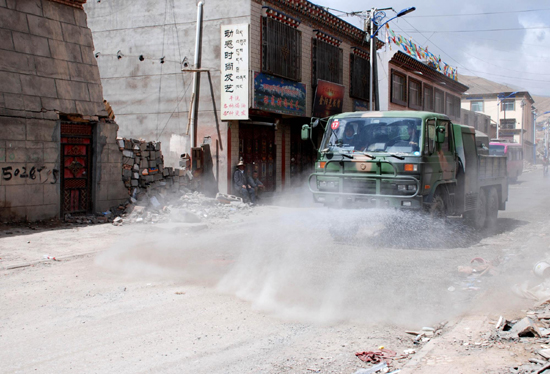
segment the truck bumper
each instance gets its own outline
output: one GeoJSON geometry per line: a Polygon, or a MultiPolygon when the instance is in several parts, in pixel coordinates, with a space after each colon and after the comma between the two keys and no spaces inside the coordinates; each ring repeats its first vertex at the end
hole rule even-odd
{"type": "Polygon", "coordinates": [[[325,193],[320,191],[318,192],[313,192],[313,198],[316,203],[321,203],[328,206],[335,206],[361,208],[391,208],[409,210],[420,210],[423,206],[423,196],[407,197],[395,196],[389,197],[385,196],[361,195],[341,195],[337,193],[325,193]]]}

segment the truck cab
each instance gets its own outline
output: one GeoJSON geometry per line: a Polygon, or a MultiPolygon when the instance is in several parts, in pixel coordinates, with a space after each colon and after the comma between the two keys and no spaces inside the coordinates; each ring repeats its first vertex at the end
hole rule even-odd
{"type": "MultiPolygon", "coordinates": [[[[475,210],[480,189],[496,184],[501,187],[505,176],[498,173],[488,172],[487,167],[494,162],[480,159],[490,157],[483,149],[484,142],[481,136],[477,144],[474,128],[453,124],[447,116],[438,113],[411,111],[391,111],[387,112],[361,112],[343,113],[327,119],[323,138],[320,145],[314,173],[310,175],[309,186],[315,201],[331,207],[354,207],[359,208],[380,207],[429,211],[439,216],[460,215],[469,210],[475,210]]],[[[306,124],[302,130],[302,138],[308,139],[312,128],[306,124]]]]}

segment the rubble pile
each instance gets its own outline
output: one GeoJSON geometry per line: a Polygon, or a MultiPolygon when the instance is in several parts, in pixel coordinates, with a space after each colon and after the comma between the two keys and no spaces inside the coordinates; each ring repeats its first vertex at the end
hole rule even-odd
{"type": "Polygon", "coordinates": [[[233,215],[237,213],[248,215],[252,210],[250,205],[243,202],[241,198],[230,195],[219,194],[214,198],[209,198],[198,192],[182,187],[178,190],[164,186],[160,186],[140,192],[135,198],[131,197],[124,206],[124,210],[120,215],[113,219],[113,225],[117,226],[127,223],[148,223],[173,222],[188,223],[211,222],[229,219],[233,215]]]}
{"type": "Polygon", "coordinates": [[[139,189],[146,189],[150,187],[163,186],[169,185],[184,186],[194,190],[193,176],[190,170],[190,158],[184,155],[181,163],[182,168],[165,167],[160,142],[149,142],[139,139],[135,139],[117,138],[117,143],[123,155],[122,175],[122,179],[129,190],[129,194],[134,197],[139,193],[139,189]]]}

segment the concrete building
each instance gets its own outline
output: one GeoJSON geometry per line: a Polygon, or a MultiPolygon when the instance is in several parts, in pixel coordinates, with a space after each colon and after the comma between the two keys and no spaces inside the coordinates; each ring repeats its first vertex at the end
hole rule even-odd
{"type": "Polygon", "coordinates": [[[215,174],[220,192],[231,192],[231,177],[241,156],[248,165],[260,171],[260,178],[270,191],[279,191],[301,181],[301,176],[312,166],[315,155],[312,142],[301,142],[299,129],[313,117],[357,109],[357,103],[364,106],[368,97],[368,46],[364,32],[310,2],[303,0],[207,0],[202,9],[202,51],[199,67],[195,63],[195,39],[197,23],[197,1],[161,2],[150,0],[122,0],[115,2],[88,2],[85,7],[94,37],[95,51],[106,98],[111,103],[120,127],[120,136],[162,141],[166,165],[177,163],[181,153],[188,153],[191,146],[193,130],[190,109],[198,102],[196,139],[199,145],[205,137],[211,141],[215,174]],[[236,74],[231,56],[238,52],[232,43],[241,43],[241,74],[236,74]],[[201,67],[199,92],[193,97],[193,70],[201,67]],[[244,96],[230,93],[235,89],[241,90],[244,96]],[[231,39],[237,34],[243,35],[237,39],[231,39]]]}
{"type": "Polygon", "coordinates": [[[99,72],[93,53],[92,33],[87,26],[85,13],[81,6],[86,0],[0,0],[0,129],[0,167],[2,171],[0,178],[0,217],[1,221],[38,220],[59,217],[66,213],[88,213],[107,209],[128,195],[121,180],[120,169],[122,157],[115,142],[118,126],[106,118],[99,72]]]}
{"type": "MultiPolygon", "coordinates": [[[[498,138],[508,141],[523,144],[524,152],[524,159],[533,163],[534,131],[534,115],[535,109],[534,105],[535,101],[529,93],[520,89],[515,89],[483,78],[461,75],[459,79],[463,83],[469,86],[469,90],[462,96],[461,104],[463,109],[479,112],[483,113],[491,117],[491,122],[499,126],[498,138]]],[[[497,136],[495,127],[494,137],[497,136]]]]}

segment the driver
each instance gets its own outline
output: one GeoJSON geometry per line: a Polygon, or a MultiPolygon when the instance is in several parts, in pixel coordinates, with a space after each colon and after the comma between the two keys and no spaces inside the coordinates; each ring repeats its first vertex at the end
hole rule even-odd
{"type": "Polygon", "coordinates": [[[356,124],[358,129],[360,128],[360,127],[359,123],[355,122],[350,122],[346,124],[342,141],[343,144],[354,147],[355,150],[361,148],[361,140],[360,135],[356,134],[354,124],[356,124]]]}

